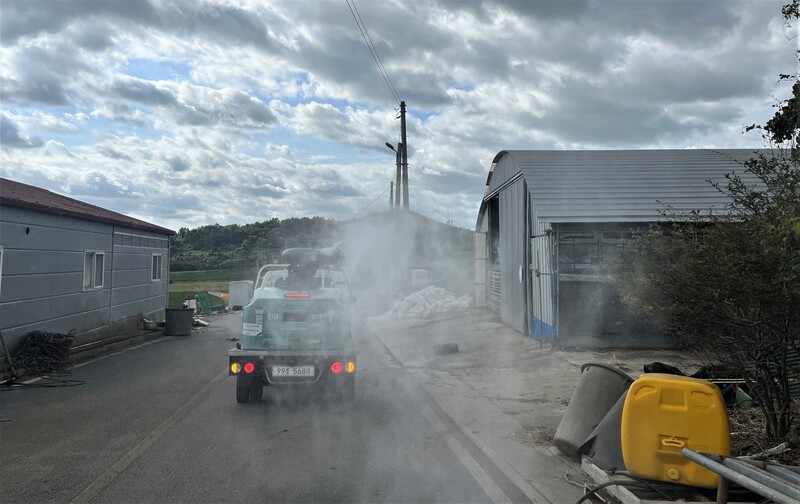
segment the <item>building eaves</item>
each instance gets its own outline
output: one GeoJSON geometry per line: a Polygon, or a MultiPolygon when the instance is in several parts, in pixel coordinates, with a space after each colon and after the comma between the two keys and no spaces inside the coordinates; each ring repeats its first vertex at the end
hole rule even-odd
{"type": "Polygon", "coordinates": [[[0,205],[24,208],[51,214],[67,216],[98,222],[107,223],[170,236],[175,235],[175,231],[96,206],[37,187],[0,177],[0,205]]]}

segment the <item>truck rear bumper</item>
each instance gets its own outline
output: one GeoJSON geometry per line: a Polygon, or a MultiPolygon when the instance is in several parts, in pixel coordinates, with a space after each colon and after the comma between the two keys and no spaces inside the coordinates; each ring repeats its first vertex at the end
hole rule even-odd
{"type": "Polygon", "coordinates": [[[319,382],[336,382],[354,378],[357,370],[357,352],[306,351],[302,352],[257,351],[240,350],[229,350],[229,375],[244,376],[249,375],[254,379],[259,379],[268,384],[305,385],[312,385],[319,382]],[[290,370],[301,370],[305,372],[314,373],[309,375],[277,376],[276,372],[290,370]],[[239,364],[237,373],[234,364],[239,364]],[[245,373],[249,368],[251,373],[245,373]]]}

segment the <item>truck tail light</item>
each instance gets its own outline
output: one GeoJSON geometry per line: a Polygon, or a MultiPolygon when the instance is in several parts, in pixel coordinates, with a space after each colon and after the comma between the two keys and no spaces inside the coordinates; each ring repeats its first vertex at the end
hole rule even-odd
{"type": "Polygon", "coordinates": [[[241,364],[237,362],[233,362],[230,366],[230,369],[233,374],[237,374],[241,372],[242,368],[241,364]]]}
{"type": "Polygon", "coordinates": [[[348,360],[346,368],[348,373],[352,373],[355,372],[356,366],[354,362],[348,360]]]}
{"type": "Polygon", "coordinates": [[[334,362],[331,366],[331,370],[334,374],[338,374],[343,370],[344,366],[341,362],[334,362]]]}
{"type": "Polygon", "coordinates": [[[255,370],[255,366],[252,362],[249,362],[245,363],[244,368],[243,368],[246,374],[252,374],[255,370]]]}

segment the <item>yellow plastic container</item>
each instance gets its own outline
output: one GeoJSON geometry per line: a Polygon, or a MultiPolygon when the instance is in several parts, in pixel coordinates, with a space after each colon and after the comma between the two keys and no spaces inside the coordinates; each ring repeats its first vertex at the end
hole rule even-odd
{"type": "Polygon", "coordinates": [[[636,475],[646,478],[705,488],[715,488],[718,483],[718,475],[681,456],[683,448],[725,455],[730,454],[730,431],[725,404],[718,387],[708,381],[680,376],[653,373],[643,375],[631,385],[623,408],[621,426],[621,440],[623,457],[627,470],[636,475]]]}

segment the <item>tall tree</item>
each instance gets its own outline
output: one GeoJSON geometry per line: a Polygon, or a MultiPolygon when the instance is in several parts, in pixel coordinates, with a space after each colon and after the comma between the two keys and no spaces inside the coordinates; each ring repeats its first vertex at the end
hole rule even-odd
{"type": "MultiPolygon", "coordinates": [[[[769,149],[743,164],[743,174],[727,174],[727,183],[716,186],[730,201],[723,212],[706,216],[696,212],[680,215],[664,212],[672,224],[655,226],[639,237],[635,253],[624,254],[615,276],[626,302],[668,327],[683,343],[706,352],[712,361],[739,370],[765,415],[767,437],[784,438],[792,426],[792,401],[789,388],[790,380],[799,371],[790,368],[789,355],[800,350],[800,172],[798,149],[800,130],[800,83],[797,75],[781,75],[779,79],[791,82],[791,95],[777,105],[775,115],[763,126],[754,125],[746,129],[760,129],[769,149]]],[[[797,22],[800,11],[798,0],[794,0],[781,11],[787,23],[797,22]]]]}

